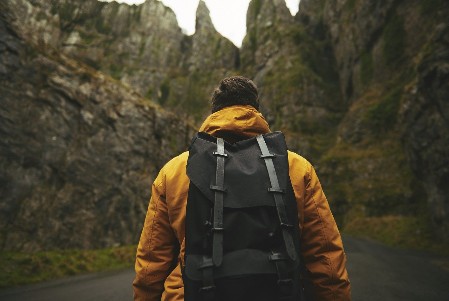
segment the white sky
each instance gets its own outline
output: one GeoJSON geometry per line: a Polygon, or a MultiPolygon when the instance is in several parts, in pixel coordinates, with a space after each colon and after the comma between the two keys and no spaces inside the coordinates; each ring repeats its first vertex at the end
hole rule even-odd
{"type": "MultiPolygon", "coordinates": [[[[236,46],[240,47],[243,39],[246,33],[246,13],[250,0],[204,0],[210,11],[212,21],[217,31],[232,41],[236,46]]],[[[193,34],[195,30],[195,17],[198,4],[200,0],[159,0],[174,11],[177,17],[178,23],[185,33],[189,35],[193,34]]],[[[300,0],[285,0],[288,7],[293,16],[297,13],[300,0]]],[[[114,0],[116,1],[121,3],[138,4],[145,2],[145,0],[114,0]]],[[[113,0],[99,0],[110,2],[113,0]]]]}

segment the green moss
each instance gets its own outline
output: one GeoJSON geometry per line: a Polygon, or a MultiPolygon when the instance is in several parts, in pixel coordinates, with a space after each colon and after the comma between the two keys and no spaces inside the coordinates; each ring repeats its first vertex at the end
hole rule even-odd
{"type": "MultiPolygon", "coordinates": [[[[204,72],[197,71],[189,74],[188,78],[185,78],[185,85],[188,87],[186,93],[182,95],[182,107],[183,111],[193,117],[195,120],[200,121],[203,117],[205,111],[208,107],[208,94],[211,89],[209,84],[214,81],[212,75],[204,72]]],[[[169,103],[173,102],[171,94],[169,98],[169,103]]],[[[179,102],[178,98],[175,102],[179,102]]]]}
{"type": "Polygon", "coordinates": [[[73,16],[73,14],[76,10],[76,6],[74,4],[67,2],[63,2],[65,3],[60,4],[58,8],[58,13],[61,21],[63,21],[67,22],[72,20],[73,16]]]}
{"type": "Polygon", "coordinates": [[[219,39],[216,39],[215,41],[214,54],[218,57],[223,50],[222,48],[221,41],[223,40],[219,39]]]}
{"type": "Polygon", "coordinates": [[[256,30],[251,30],[253,31],[248,32],[248,35],[250,44],[250,48],[253,54],[254,53],[255,53],[257,49],[257,35],[255,31],[256,30]]]}
{"type": "MultiPolygon", "coordinates": [[[[308,35],[302,30],[294,28],[290,28],[285,34],[294,41],[304,40],[304,51],[299,51],[292,55],[277,57],[259,84],[264,87],[264,91],[268,91],[267,101],[263,104],[272,115],[268,117],[270,121],[270,125],[273,130],[282,130],[290,141],[292,147],[301,149],[301,144],[307,144],[307,158],[314,161],[319,159],[322,155],[334,142],[336,125],[340,119],[336,117],[338,112],[326,114],[317,119],[315,115],[311,115],[302,110],[294,114],[282,115],[286,107],[294,107],[299,104],[302,95],[310,86],[319,90],[322,98],[328,99],[337,103],[339,94],[338,80],[334,80],[337,76],[330,66],[324,66],[329,62],[320,58],[320,54],[313,54],[310,48],[314,48],[316,44],[308,45],[308,35]],[[293,137],[300,137],[304,143],[295,142],[293,137]]],[[[318,52],[325,51],[321,48],[318,52]]]]}
{"type": "Polygon", "coordinates": [[[164,80],[161,85],[160,87],[161,95],[159,98],[159,102],[160,104],[164,104],[167,100],[169,96],[170,92],[170,83],[168,80],[164,80]]]}
{"type": "Polygon", "coordinates": [[[119,10],[120,4],[116,2],[113,2],[108,5],[112,6],[111,15],[111,16],[113,20],[115,16],[117,16],[119,10]]]}
{"type": "Polygon", "coordinates": [[[120,80],[122,72],[122,70],[120,66],[113,64],[111,64],[110,67],[110,75],[115,79],[120,80]]]}
{"type": "Polygon", "coordinates": [[[426,16],[429,15],[434,16],[435,12],[436,13],[442,8],[445,1],[446,0],[427,0],[425,1],[419,1],[421,14],[426,16]]]}
{"type": "Polygon", "coordinates": [[[48,19],[48,18],[45,12],[41,11],[39,11],[36,17],[37,20],[39,21],[48,19]]]}
{"type": "Polygon", "coordinates": [[[373,74],[373,61],[372,54],[369,52],[364,52],[361,56],[360,60],[361,62],[361,80],[364,85],[366,85],[372,80],[373,74]]]}
{"type": "Polygon", "coordinates": [[[299,45],[306,39],[304,29],[302,26],[298,26],[294,28],[290,31],[286,33],[291,36],[294,43],[294,44],[299,45]]]}
{"type": "Polygon", "coordinates": [[[354,9],[357,2],[357,0],[347,0],[345,4],[345,8],[351,10],[353,10],[354,9]]]}
{"type": "Polygon", "coordinates": [[[83,41],[87,44],[91,44],[97,37],[95,34],[83,31],[82,29],[81,31],[79,31],[80,36],[83,41]]]}
{"type": "Polygon", "coordinates": [[[83,62],[84,63],[89,66],[93,68],[94,69],[99,70],[101,69],[100,62],[99,60],[94,60],[90,58],[87,57],[82,60],[83,62]]]}
{"type": "Polygon", "coordinates": [[[365,116],[366,120],[371,125],[371,129],[374,134],[382,134],[392,129],[396,123],[403,87],[399,86],[390,91],[381,101],[369,107],[365,116]]]}
{"type": "Polygon", "coordinates": [[[383,52],[385,63],[391,67],[397,66],[402,60],[404,54],[406,42],[406,32],[404,28],[403,18],[397,15],[398,14],[393,14],[390,19],[388,23],[384,29],[383,36],[383,40],[384,44],[383,48],[383,52]]]}
{"type": "Polygon", "coordinates": [[[0,265],[2,268],[0,275],[0,287],[7,287],[53,279],[75,274],[88,273],[126,268],[133,265],[135,258],[136,246],[127,246],[114,248],[98,250],[75,250],[53,251],[34,253],[22,253],[4,252],[0,253],[0,265]]]}
{"type": "MultiPolygon", "coordinates": [[[[304,62],[303,55],[298,53],[297,55],[289,56],[288,57],[284,56],[279,57],[274,63],[272,68],[265,76],[262,84],[267,90],[276,91],[276,99],[282,99],[287,97],[292,94],[298,94],[303,84],[308,84],[318,86],[325,92],[326,96],[331,96],[333,98],[338,94],[336,82],[328,81],[322,77],[310,66],[311,62],[304,62]]],[[[270,106],[273,107],[275,99],[274,98],[270,106]]]]}
{"type": "Polygon", "coordinates": [[[52,2],[52,5],[50,11],[52,15],[56,15],[58,12],[58,6],[57,2],[55,3],[56,2],[52,2]]]}
{"type": "MultiPolygon", "coordinates": [[[[303,65],[307,67],[322,79],[324,84],[328,86],[336,86],[334,83],[338,82],[338,74],[336,69],[332,47],[329,42],[327,29],[322,18],[314,27],[309,30],[312,32],[306,32],[302,27],[294,27],[290,28],[286,31],[286,35],[299,47],[300,61],[303,65]]],[[[339,94],[339,91],[334,90],[333,93],[339,94]]]]}
{"type": "Polygon", "coordinates": [[[393,135],[383,140],[376,138],[366,141],[360,145],[347,144],[340,142],[326,154],[318,164],[321,168],[323,185],[332,207],[336,212],[336,218],[340,223],[351,220],[351,216],[347,212],[359,208],[360,214],[354,216],[374,216],[408,214],[414,214],[425,211],[425,198],[422,187],[418,185],[408,164],[400,142],[393,135]]]}
{"type": "Polygon", "coordinates": [[[140,10],[136,9],[133,9],[132,12],[132,18],[137,22],[135,23],[140,23],[141,17],[140,10]]]}
{"type": "Polygon", "coordinates": [[[109,24],[105,23],[103,19],[101,17],[97,17],[96,19],[95,17],[95,23],[94,25],[96,29],[99,33],[108,34],[111,32],[111,28],[109,24]]]}
{"type": "Polygon", "coordinates": [[[145,98],[149,99],[153,99],[153,89],[151,88],[149,88],[145,94],[145,96],[144,94],[145,98]]]}
{"type": "Polygon", "coordinates": [[[258,15],[259,15],[262,5],[263,0],[252,0],[251,4],[252,4],[254,8],[253,12],[254,10],[254,20],[256,20],[258,15]]]}
{"type": "Polygon", "coordinates": [[[141,44],[140,42],[139,52],[139,56],[142,56],[146,48],[146,43],[145,39],[142,39],[141,44]]]}

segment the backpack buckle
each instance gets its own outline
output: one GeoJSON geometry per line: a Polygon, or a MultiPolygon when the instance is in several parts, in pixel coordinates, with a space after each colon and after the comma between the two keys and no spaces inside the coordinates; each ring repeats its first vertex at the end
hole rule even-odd
{"type": "Polygon", "coordinates": [[[227,154],[223,152],[224,153],[215,151],[214,150],[213,155],[223,157],[228,157],[228,155],[227,154]]]}
{"type": "Polygon", "coordinates": [[[280,291],[281,296],[288,296],[292,294],[293,282],[293,280],[291,279],[279,279],[277,283],[279,288],[279,293],[280,291]]]}
{"type": "Polygon", "coordinates": [[[284,223],[285,222],[280,222],[280,224],[281,228],[285,228],[290,229],[294,227],[292,224],[284,223]]]}
{"type": "Polygon", "coordinates": [[[207,258],[203,260],[203,261],[198,268],[200,270],[208,268],[213,268],[214,264],[213,263],[212,258],[207,258]]]}
{"type": "Polygon", "coordinates": [[[283,254],[281,253],[271,253],[273,254],[269,255],[269,260],[272,261],[284,261],[289,259],[283,254]]]}
{"type": "Polygon", "coordinates": [[[203,293],[205,292],[209,292],[215,290],[216,286],[205,286],[207,287],[202,287],[198,290],[203,293]]]}
{"type": "Polygon", "coordinates": [[[213,300],[213,295],[214,297],[215,293],[216,286],[212,285],[211,286],[207,286],[199,288],[199,293],[203,295],[206,300],[213,300]]]}
{"type": "Polygon", "coordinates": [[[284,189],[279,188],[275,188],[271,187],[269,189],[268,187],[268,192],[273,193],[285,194],[285,193],[284,189]]]}
{"type": "Polygon", "coordinates": [[[226,188],[221,186],[214,185],[210,185],[210,189],[217,192],[224,192],[222,193],[226,192],[226,188]]]}

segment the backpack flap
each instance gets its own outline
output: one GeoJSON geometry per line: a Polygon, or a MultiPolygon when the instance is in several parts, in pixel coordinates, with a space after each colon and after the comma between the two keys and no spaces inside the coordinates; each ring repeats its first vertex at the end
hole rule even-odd
{"type": "MultiPolygon", "coordinates": [[[[226,177],[225,181],[226,195],[226,201],[223,207],[232,208],[242,208],[258,206],[274,206],[272,198],[268,191],[270,185],[269,178],[259,176],[267,173],[264,161],[260,159],[259,164],[254,164],[254,159],[261,155],[257,142],[255,137],[250,139],[245,140],[232,144],[225,143],[225,152],[228,156],[226,160],[225,171],[226,177]],[[251,187],[250,191],[247,187],[251,187]]],[[[189,151],[189,158],[187,166],[187,174],[191,181],[202,193],[210,202],[214,203],[214,191],[209,188],[214,185],[215,175],[216,158],[213,153],[216,151],[216,138],[204,133],[198,133],[191,145],[189,151]]],[[[290,182],[288,175],[288,156],[283,134],[279,132],[275,132],[264,135],[271,152],[275,155],[273,160],[279,175],[279,184],[282,190],[286,190],[290,182]]]]}

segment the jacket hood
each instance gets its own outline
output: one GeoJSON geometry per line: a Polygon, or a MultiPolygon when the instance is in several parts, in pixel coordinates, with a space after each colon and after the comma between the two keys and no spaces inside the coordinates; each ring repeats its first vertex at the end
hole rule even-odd
{"type": "Polygon", "coordinates": [[[262,134],[269,133],[270,129],[267,122],[260,112],[251,106],[245,106],[237,105],[224,108],[208,116],[201,126],[198,132],[205,132],[213,136],[222,138],[232,143],[236,141],[250,138],[262,134]]]}

